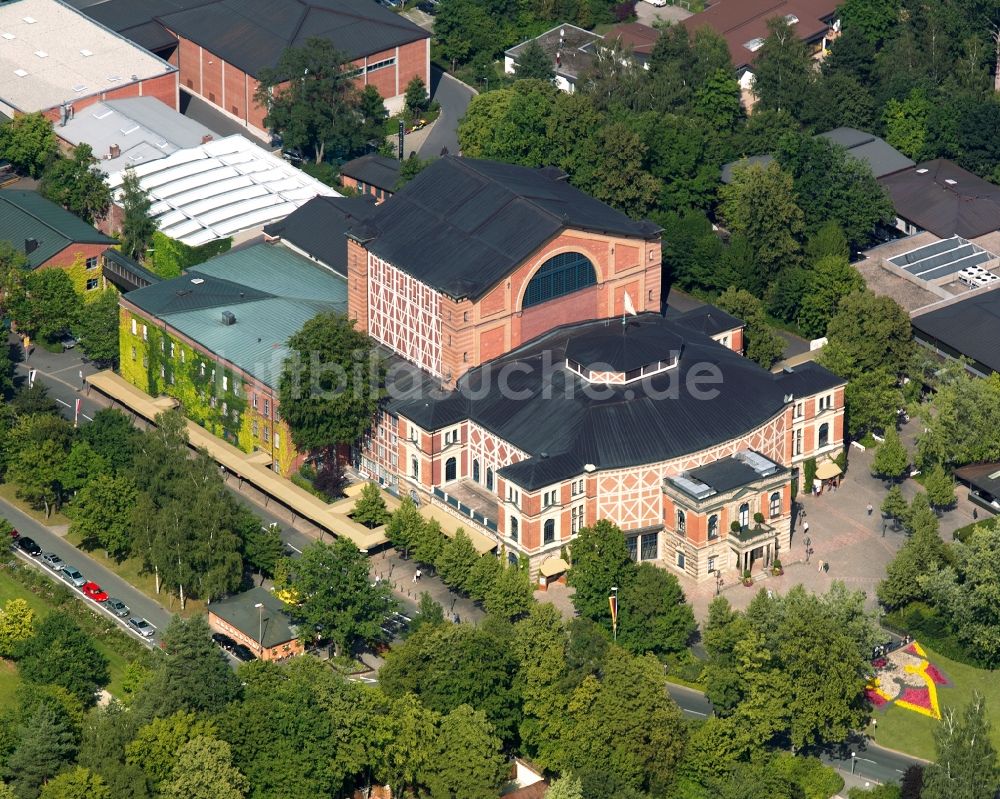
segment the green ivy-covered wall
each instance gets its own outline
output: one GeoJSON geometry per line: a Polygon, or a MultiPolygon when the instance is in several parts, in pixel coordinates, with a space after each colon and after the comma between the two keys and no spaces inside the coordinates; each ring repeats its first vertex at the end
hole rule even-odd
{"type": "Polygon", "coordinates": [[[149,320],[123,308],[120,314],[120,372],[122,377],[151,396],[167,395],[180,401],[185,416],[218,437],[248,453],[260,450],[271,454],[283,475],[288,475],[299,460],[287,424],[277,420],[277,403],[269,401],[272,419],[263,414],[263,386],[244,385],[242,377],[220,363],[211,355],[195,348],[158,327],[149,320]],[[261,395],[258,399],[259,408],[254,409],[251,398],[254,391],[261,395]]]}
{"type": "Polygon", "coordinates": [[[85,302],[91,302],[107,290],[117,291],[117,289],[104,278],[100,257],[96,267],[90,270],[86,269],[86,257],[82,254],[77,254],[72,265],[60,267],[70,279],[74,289],[85,302]],[[87,282],[92,279],[98,279],[98,288],[91,290],[87,290],[87,282]]]}

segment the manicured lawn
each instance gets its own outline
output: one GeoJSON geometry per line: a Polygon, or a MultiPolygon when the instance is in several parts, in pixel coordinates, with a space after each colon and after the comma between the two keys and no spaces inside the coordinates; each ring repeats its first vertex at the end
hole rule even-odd
{"type": "MultiPolygon", "coordinates": [[[[51,605],[16,582],[4,573],[0,573],[0,606],[13,598],[24,599],[39,617],[43,617],[55,609],[51,605]]],[[[111,681],[107,688],[111,693],[120,696],[124,673],[128,661],[102,641],[95,641],[95,647],[108,658],[111,681]]],[[[15,666],[0,659],[0,707],[11,700],[20,681],[15,666]]]]}
{"type": "Polygon", "coordinates": [[[59,512],[55,511],[47,519],[44,510],[36,510],[31,508],[22,500],[17,497],[17,486],[10,483],[0,483],[0,497],[15,506],[21,511],[43,525],[50,527],[70,524],[69,518],[59,512]]]}
{"type": "MultiPolygon", "coordinates": [[[[942,715],[948,707],[959,708],[968,703],[976,690],[984,695],[993,722],[991,738],[995,747],[1000,748],[1000,683],[995,672],[960,664],[936,653],[928,647],[924,647],[930,663],[937,667],[951,683],[937,688],[942,715]]],[[[927,759],[934,758],[933,731],[940,722],[912,711],[891,705],[884,710],[875,710],[872,715],[879,722],[873,737],[879,744],[927,759]]]]}

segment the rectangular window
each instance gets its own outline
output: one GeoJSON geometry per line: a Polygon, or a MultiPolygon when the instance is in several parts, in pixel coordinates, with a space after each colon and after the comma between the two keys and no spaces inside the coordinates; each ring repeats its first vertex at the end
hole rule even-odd
{"type": "Polygon", "coordinates": [[[626,539],[626,544],[628,555],[633,562],[638,560],[638,536],[632,536],[627,538],[626,539]]]}
{"type": "Polygon", "coordinates": [[[180,353],[181,357],[181,361],[182,363],[186,363],[186,353],[185,351],[182,347],[180,353]]]}
{"type": "Polygon", "coordinates": [[[166,376],[165,367],[166,366],[162,365],[160,367],[160,378],[164,380],[166,376]]]}
{"type": "Polygon", "coordinates": [[[170,343],[170,357],[174,359],[176,350],[175,344],[172,340],[170,343]]]}
{"type": "Polygon", "coordinates": [[[280,435],[279,431],[274,433],[273,443],[274,449],[280,449],[280,435]]]}
{"type": "Polygon", "coordinates": [[[804,409],[804,404],[801,402],[795,404],[794,409],[793,417],[798,419],[803,417],[804,409]]]}
{"type": "Polygon", "coordinates": [[[161,338],[160,343],[160,348],[161,352],[165,352],[166,345],[165,340],[166,339],[161,338]]]}
{"type": "Polygon", "coordinates": [[[257,409],[258,405],[258,401],[257,394],[253,392],[252,399],[252,405],[253,409],[257,409]]]}
{"type": "Polygon", "coordinates": [[[717,556],[709,556],[707,560],[707,564],[708,572],[711,573],[716,571],[717,556]]]}
{"type": "Polygon", "coordinates": [[[99,260],[98,257],[94,256],[86,259],[85,266],[87,271],[93,270],[97,268],[99,260]]]}
{"type": "Polygon", "coordinates": [[[137,357],[137,351],[135,346],[131,346],[131,358],[134,362],[135,361],[137,357]]]}
{"type": "Polygon", "coordinates": [[[227,417],[228,413],[228,406],[226,401],[222,401],[222,415],[227,417]]]}
{"type": "Polygon", "coordinates": [[[263,405],[263,414],[265,418],[270,418],[270,400],[265,397],[263,405]]]}
{"type": "Polygon", "coordinates": [[[794,451],[794,455],[801,455],[803,450],[803,432],[800,428],[795,431],[794,451]]]}
{"type": "Polygon", "coordinates": [[[252,422],[252,434],[255,438],[259,437],[259,423],[255,418],[252,422]]]}
{"type": "Polygon", "coordinates": [[[681,550],[676,550],[676,564],[678,568],[683,570],[685,567],[685,553],[681,550]]]}
{"type": "Polygon", "coordinates": [[[147,325],[144,324],[142,328],[142,336],[144,341],[148,341],[148,329],[147,325]]]}
{"type": "Polygon", "coordinates": [[[99,285],[99,281],[97,278],[87,279],[86,286],[86,290],[89,291],[96,290],[99,285]]]}
{"type": "Polygon", "coordinates": [[[132,335],[136,335],[137,333],[137,322],[135,318],[131,318],[131,331],[132,335]]]}
{"type": "Polygon", "coordinates": [[[658,533],[646,533],[641,538],[641,559],[645,561],[658,559],[658,533]]]}

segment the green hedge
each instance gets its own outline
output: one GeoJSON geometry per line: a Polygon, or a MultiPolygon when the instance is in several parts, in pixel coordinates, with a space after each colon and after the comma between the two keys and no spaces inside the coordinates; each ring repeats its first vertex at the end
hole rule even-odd
{"type": "Polygon", "coordinates": [[[992,517],[977,521],[956,529],[953,533],[953,539],[965,544],[971,536],[973,531],[977,529],[988,525],[997,523],[997,519],[992,517]]]}
{"type": "Polygon", "coordinates": [[[948,621],[940,615],[936,608],[923,602],[914,602],[901,609],[891,612],[884,617],[886,625],[905,632],[945,657],[958,662],[978,668],[992,668],[989,664],[969,653],[955,635],[948,621]]]}
{"type": "Polygon", "coordinates": [[[211,258],[231,250],[232,238],[222,239],[196,247],[192,247],[169,237],[158,231],[153,234],[152,251],[147,266],[161,278],[168,279],[180,276],[184,271],[211,258]]]}
{"type": "Polygon", "coordinates": [[[832,768],[824,765],[819,759],[812,757],[798,757],[785,752],[774,757],[773,767],[776,772],[801,788],[805,799],[828,799],[842,790],[845,784],[843,778],[832,768]]]}

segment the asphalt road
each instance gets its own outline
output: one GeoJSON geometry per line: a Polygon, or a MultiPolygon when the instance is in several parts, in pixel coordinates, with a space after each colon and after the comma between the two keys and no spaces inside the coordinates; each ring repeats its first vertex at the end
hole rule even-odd
{"type": "Polygon", "coordinates": [[[431,99],[440,102],[441,113],[420,149],[418,153],[420,158],[439,157],[445,147],[450,154],[459,154],[459,145],[457,135],[457,127],[475,93],[469,86],[432,66],[431,75],[431,99]]]}
{"type": "MultiPolygon", "coordinates": [[[[0,500],[0,513],[24,536],[29,536],[46,552],[54,552],[68,564],[77,567],[88,580],[98,583],[110,596],[116,597],[129,606],[132,616],[144,617],[157,628],[158,633],[166,629],[172,617],[172,613],[61,537],[5,501],[0,500]]],[[[40,564],[37,559],[23,556],[22,560],[31,562],[44,574],[74,591],[87,604],[96,605],[40,564]]],[[[122,627],[132,632],[125,620],[121,620],[122,627]]],[[[139,640],[146,640],[133,633],[139,640]]]]}
{"type": "Polygon", "coordinates": [[[668,692],[678,705],[686,717],[697,719],[703,719],[712,715],[714,711],[711,703],[702,692],[684,686],[668,683],[668,692]]]}

